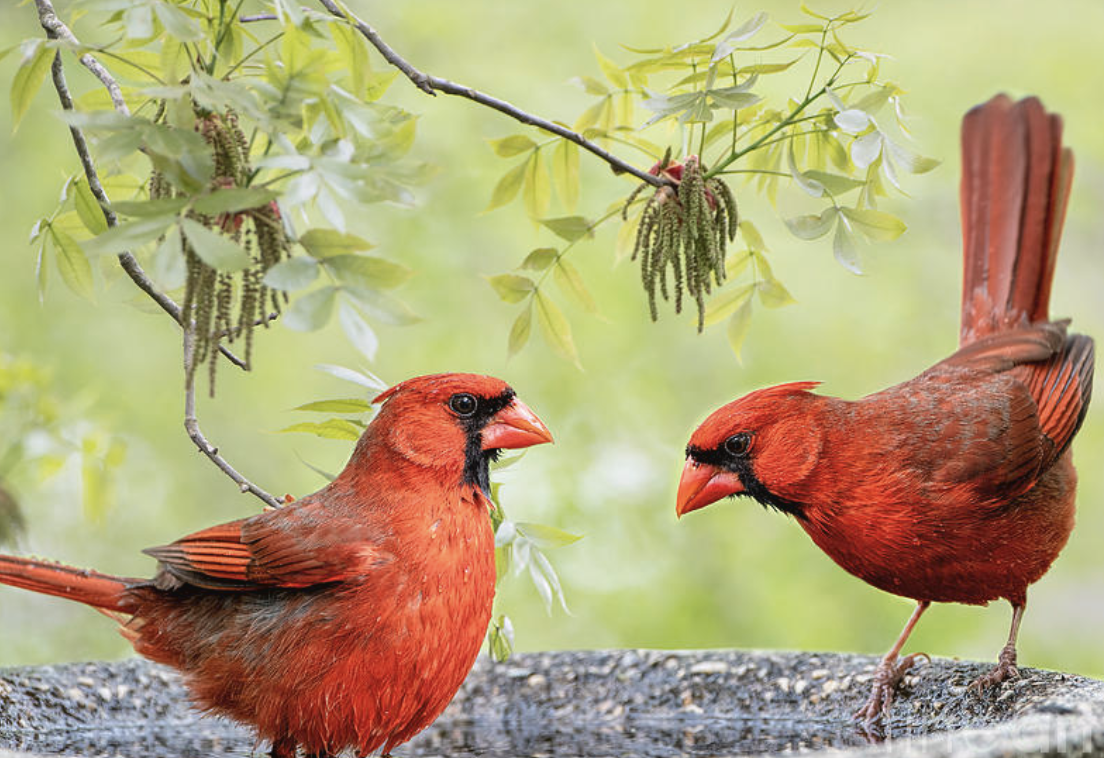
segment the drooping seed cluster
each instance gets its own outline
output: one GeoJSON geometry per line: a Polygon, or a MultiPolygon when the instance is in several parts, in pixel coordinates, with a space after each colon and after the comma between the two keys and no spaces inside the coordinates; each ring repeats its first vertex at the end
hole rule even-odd
{"type": "MultiPolygon", "coordinates": [[[[211,215],[190,211],[188,216],[210,230],[234,240],[248,255],[252,263],[239,271],[220,271],[205,261],[185,232],[181,231],[181,246],[187,272],[182,314],[183,323],[192,327],[191,355],[186,356],[187,382],[190,387],[198,365],[207,364],[211,391],[213,395],[220,342],[232,343],[239,337],[244,339],[243,361],[250,369],[254,327],[266,325],[280,312],[287,295],[264,286],[264,272],[288,256],[290,244],[276,203],[268,203],[232,213],[211,215]]],[[[211,189],[247,187],[253,173],[249,159],[249,143],[234,113],[228,110],[225,114],[211,113],[197,114],[196,128],[211,148],[214,167],[211,189]]],[[[154,171],[149,183],[151,199],[171,197],[177,192],[161,173],[154,171]]]]}
{"type": "MultiPolygon", "coordinates": [[[[706,178],[697,156],[689,156],[683,164],[667,165],[666,160],[652,171],[669,179],[675,184],[659,187],[646,203],[642,212],[632,255],[633,260],[640,259],[642,281],[647,295],[652,321],[658,320],[657,293],[666,301],[674,300],[675,312],[681,313],[684,293],[695,300],[697,307],[699,332],[703,327],[706,298],[715,286],[724,283],[727,243],[735,238],[739,220],[736,202],[727,185],[718,177],[706,178]]],[[[637,193],[633,192],[625,206],[624,217],[637,193]]]]}

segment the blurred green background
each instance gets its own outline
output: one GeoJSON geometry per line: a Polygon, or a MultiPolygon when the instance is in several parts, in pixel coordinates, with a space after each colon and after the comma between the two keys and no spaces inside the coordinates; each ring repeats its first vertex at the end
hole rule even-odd
{"type": "MultiPolygon", "coordinates": [[[[382,345],[373,370],[390,383],[423,372],[464,369],[506,377],[556,433],[557,445],[535,450],[504,476],[504,506],[514,519],[550,523],[586,536],[553,554],[573,614],[548,616],[525,577],[506,580],[498,606],[513,617],[520,649],[631,647],[695,648],[728,647],[884,652],[911,611],[909,602],[874,590],[840,570],[790,521],[743,499],[675,521],[674,494],[688,433],[714,407],[765,384],[802,379],[823,379],[822,392],[854,398],[910,377],[955,348],[959,304],[958,127],[964,111],[998,92],[1040,95],[1049,109],[1062,113],[1078,165],[1052,301],[1052,315],[1073,317],[1075,329],[1104,339],[1104,128],[1099,72],[1104,71],[1104,5],[1099,0],[884,3],[847,37],[859,47],[889,53],[883,76],[905,87],[919,150],[945,162],[929,175],[905,178],[911,196],[885,205],[910,225],[904,238],[866,250],[867,276],[855,277],[834,262],[827,240],[807,244],[788,235],[776,213],[736,182],[737,197],[767,238],[775,271],[799,302],[783,310],[758,312],[740,364],[729,350],[721,326],[697,336],[688,317],[649,324],[635,266],[612,266],[612,227],[573,255],[605,314],[600,321],[568,306],[585,371],[555,358],[539,339],[508,362],[504,342],[515,310],[499,302],[481,276],[512,269],[530,248],[549,243],[516,206],[480,216],[505,165],[484,141],[520,131],[509,119],[454,97],[429,98],[398,81],[387,98],[421,115],[415,154],[442,167],[413,210],[374,205],[354,228],[420,274],[400,294],[427,320],[410,328],[379,327],[382,345]]],[[[136,290],[110,270],[94,305],[70,295],[55,274],[44,304],[38,302],[28,232],[36,219],[53,211],[61,181],[78,166],[52,91],[44,87],[17,133],[12,134],[9,106],[0,111],[0,155],[4,185],[0,214],[0,352],[31,358],[51,370],[56,391],[127,437],[129,451],[110,510],[97,522],[81,513],[78,471],[65,471],[42,488],[19,487],[29,527],[20,550],[120,574],[145,576],[155,565],[138,551],[215,522],[246,516],[259,507],[197,454],[183,432],[179,337],[167,317],[135,311],[136,290]]],[[[615,0],[554,4],[426,0],[418,3],[351,3],[395,47],[424,70],[474,86],[550,118],[571,122],[587,102],[568,78],[597,71],[591,46],[624,64],[618,45],[655,46],[695,39],[715,29],[729,9],[726,4],[615,0]]],[[[302,418],[288,409],[313,399],[348,395],[355,389],[311,368],[316,363],[356,363],[337,326],[309,336],[280,328],[260,337],[254,374],[221,371],[217,400],[200,399],[205,432],[240,469],[271,492],[305,494],[322,483],[299,459],[336,471],[350,449],[343,443],[273,432],[302,418]]],[[[1079,524],[1059,562],[1032,590],[1020,639],[1020,661],[1026,664],[1104,677],[1104,465],[1104,415],[1097,401],[1074,446],[1081,477],[1079,524]]],[[[108,622],[83,607],[0,588],[0,665],[128,656],[130,650],[108,622]]],[[[1010,611],[1004,603],[985,608],[941,605],[926,616],[907,648],[939,655],[992,660],[1005,640],[1010,611]]],[[[585,156],[582,213],[596,213],[631,186],[585,156]]],[[[0,48],[40,34],[32,6],[0,8],[0,48]]],[[[762,2],[761,7],[783,23],[800,20],[797,2],[762,2]]],[[[0,81],[10,84],[19,55],[0,60],[0,81]]],[[[824,12],[846,10],[846,3],[818,2],[824,12]]],[[[760,8],[742,4],[741,17],[760,8]]]]}

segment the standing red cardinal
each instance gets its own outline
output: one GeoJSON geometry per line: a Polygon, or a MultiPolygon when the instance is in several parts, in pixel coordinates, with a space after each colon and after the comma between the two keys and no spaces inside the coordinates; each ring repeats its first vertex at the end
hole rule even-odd
{"type": "Polygon", "coordinates": [[[350,745],[360,757],[382,748],[385,754],[430,724],[445,708],[474,664],[490,619],[495,583],[494,538],[488,512],[488,463],[501,448],[520,448],[552,441],[549,431],[506,383],[494,378],[463,373],[410,378],[376,398],[384,404],[359,441],[347,466],[329,486],[283,508],[194,533],[169,545],[145,551],[161,562],[153,580],[126,579],[29,559],[0,556],[0,582],[89,604],[115,618],[138,653],[180,670],[198,706],[254,726],[261,738],[272,741],[272,758],[292,758],[300,746],[308,756],[332,756],[350,745]]]}
{"type": "Polygon", "coordinates": [[[963,173],[961,199],[964,245],[964,286],[960,350],[913,379],[854,402],[812,394],[816,382],[791,383],[756,391],[715,411],[692,435],[677,496],[679,516],[731,495],[746,495],[794,517],[817,545],[846,570],[882,590],[917,600],[918,605],[901,635],[876,670],[871,696],[857,715],[870,724],[888,712],[896,684],[920,653],[897,659],[915,623],[932,602],[983,604],[1003,597],[1013,605],[1011,633],[994,669],[974,683],[978,690],[1017,675],[1015,642],[1029,586],[1045,573],[1066,542],[1073,526],[1076,479],[1069,446],[1086,413],[1091,391],[1094,347],[1091,338],[1066,333],[1067,321],[1048,322],[1048,299],[1072,172],[1072,154],[1061,147],[1061,120],[1032,97],[1014,104],[1003,94],[967,113],[962,126],[963,173]]]}

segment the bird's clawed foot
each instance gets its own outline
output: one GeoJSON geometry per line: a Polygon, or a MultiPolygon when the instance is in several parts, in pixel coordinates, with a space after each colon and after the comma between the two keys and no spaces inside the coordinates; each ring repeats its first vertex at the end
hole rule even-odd
{"type": "Polygon", "coordinates": [[[921,658],[930,664],[930,657],[924,653],[914,653],[900,659],[892,658],[883,659],[874,672],[871,693],[864,705],[854,715],[855,719],[862,721],[864,727],[868,729],[878,724],[883,717],[887,717],[898,687],[905,673],[921,658]]]}
{"type": "Polygon", "coordinates": [[[999,684],[1009,679],[1019,678],[1019,672],[1017,666],[1017,655],[1015,646],[1010,642],[1000,652],[997,665],[989,672],[977,678],[971,683],[970,688],[980,695],[987,688],[999,684]]]}

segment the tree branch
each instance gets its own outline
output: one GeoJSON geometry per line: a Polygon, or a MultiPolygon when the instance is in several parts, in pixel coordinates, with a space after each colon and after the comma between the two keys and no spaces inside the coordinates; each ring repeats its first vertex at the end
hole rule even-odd
{"type": "MultiPolygon", "coordinates": [[[[269,508],[279,508],[283,504],[269,493],[244,477],[220,455],[219,450],[208,441],[199,426],[196,408],[194,380],[188,379],[185,389],[185,417],[184,424],[186,432],[198,449],[223,472],[236,483],[242,493],[251,493],[263,501],[269,508]]],[[[194,329],[190,327],[184,329],[185,376],[191,376],[191,364],[194,359],[194,329]]]]}
{"type": "Polygon", "coordinates": [[[575,143],[608,163],[615,173],[627,173],[648,184],[659,187],[671,184],[669,180],[649,173],[628,163],[568,128],[527,112],[507,102],[466,86],[438,77],[429,75],[415,68],[384,41],[373,28],[350,12],[342,9],[334,0],[317,0],[332,15],[348,22],[378,50],[385,60],[400,71],[416,86],[427,94],[434,96],[439,92],[465,98],[502,113],[524,124],[534,126],[575,143]]]}
{"type": "MultiPolygon", "coordinates": [[[[120,265],[134,283],[180,325],[182,321],[182,312],[180,306],[166,294],[160,291],[148,277],[135,257],[129,251],[117,255],[120,265]]],[[[70,125],[69,129],[91,191],[100,205],[108,226],[113,227],[118,225],[117,215],[111,210],[109,199],[100,180],[83,133],[78,127],[70,125]]],[[[62,40],[73,46],[80,46],[79,41],[68,27],[58,18],[50,0],[35,0],[41,25],[50,39],[62,40]]],[[[116,111],[125,115],[131,114],[117,82],[107,69],[90,54],[84,54],[78,60],[98,78],[107,90],[116,111]]],[[[63,110],[75,111],[74,103],[66,82],[59,52],[55,57],[51,70],[53,83],[63,110]]],[[[245,369],[246,363],[221,344],[218,349],[233,365],[245,369]]]]}
{"type": "MultiPolygon", "coordinates": [[[[277,499],[242,476],[218,453],[218,449],[209,443],[199,427],[195,411],[194,384],[189,381],[185,392],[185,428],[189,436],[199,449],[238,485],[241,492],[250,492],[272,507],[281,506],[277,499]]],[[[118,255],[120,265],[132,281],[180,325],[184,334],[186,367],[191,360],[193,336],[191,325],[185,325],[181,308],[172,298],[160,291],[148,277],[135,257],[129,251],[118,255]]],[[[76,126],[70,125],[69,130],[90,189],[100,205],[108,227],[118,226],[118,218],[110,207],[110,203],[99,177],[83,132],[76,126]]],[[[50,39],[61,40],[73,46],[81,44],[69,28],[58,18],[50,0],[35,0],[41,25],[50,39]]],[[[97,77],[108,91],[115,110],[125,115],[130,113],[117,81],[91,54],[84,54],[78,60],[97,77]]],[[[52,80],[63,110],[74,111],[74,104],[64,73],[60,50],[55,56],[51,68],[52,80]]],[[[219,351],[237,367],[246,368],[244,361],[220,344],[219,351]]]]}

